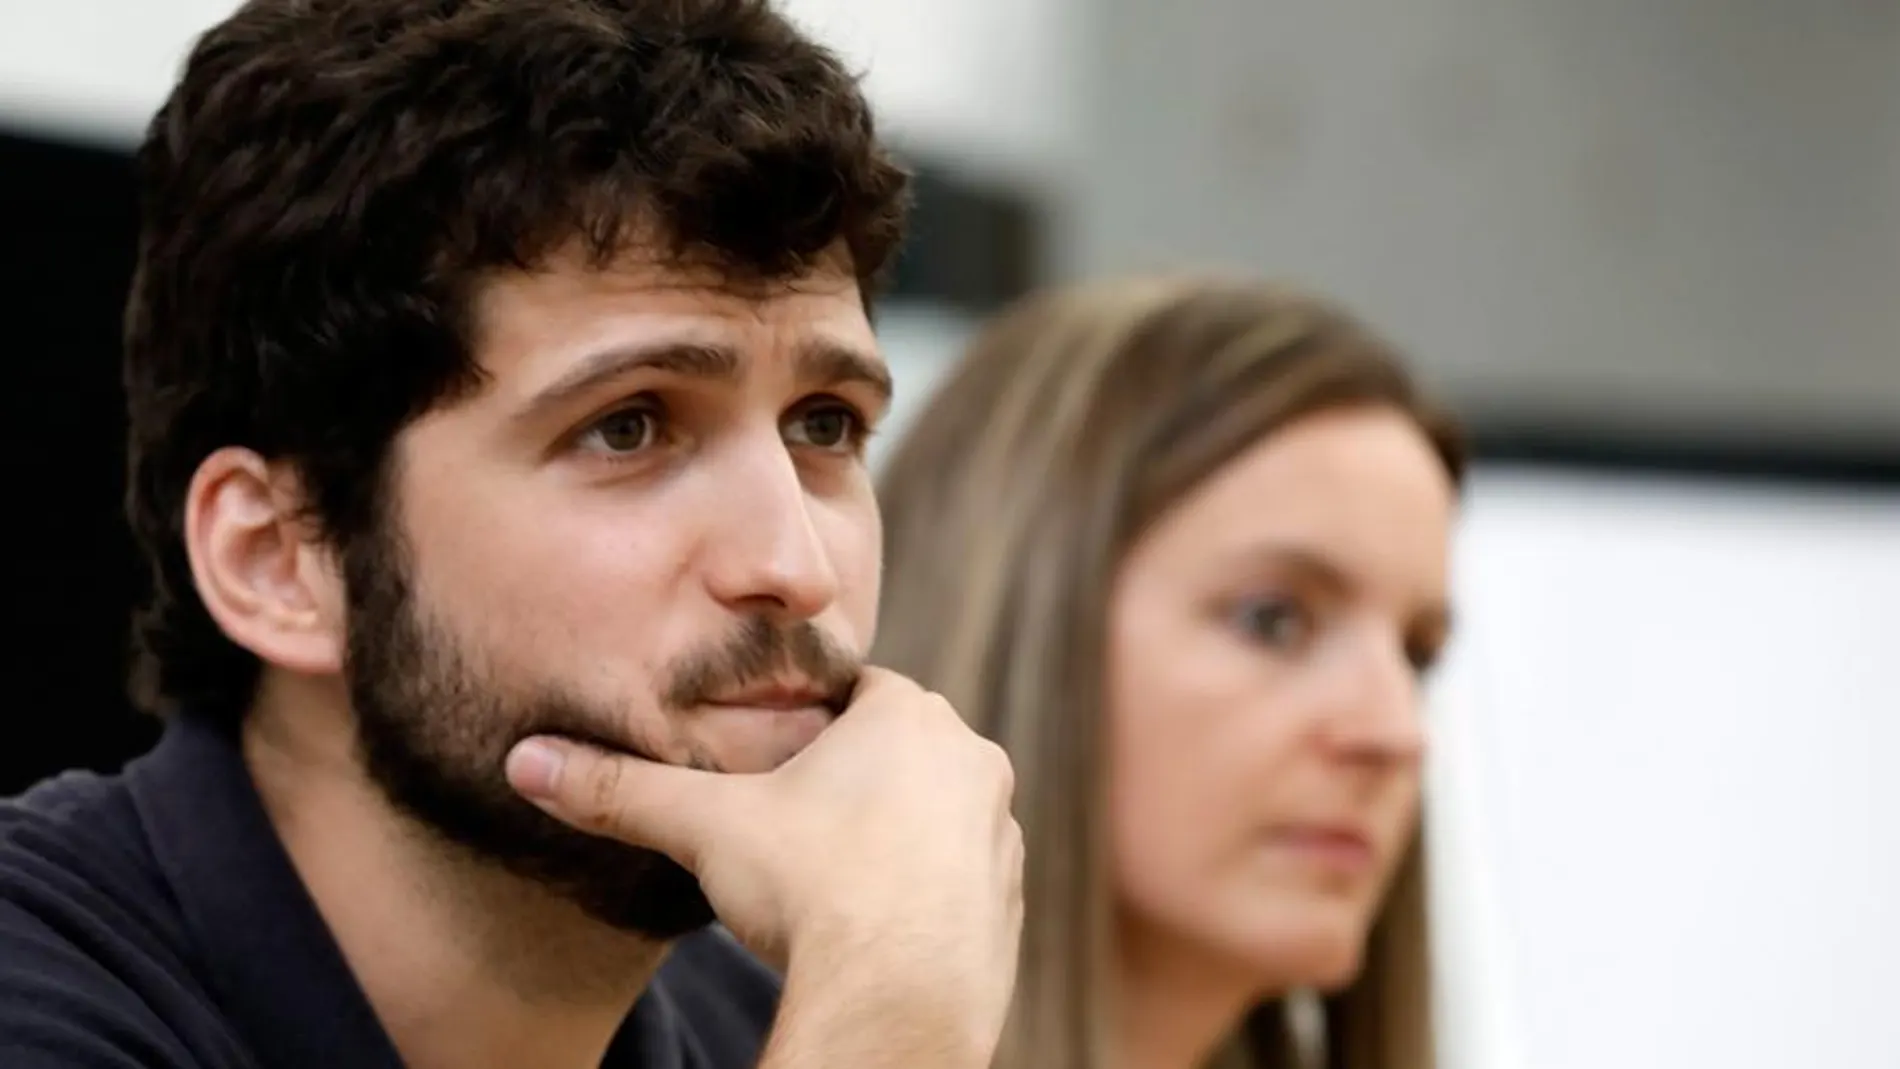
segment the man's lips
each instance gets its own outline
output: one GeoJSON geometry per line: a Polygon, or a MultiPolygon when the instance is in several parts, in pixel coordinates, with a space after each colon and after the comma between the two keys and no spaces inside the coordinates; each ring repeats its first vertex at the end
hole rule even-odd
{"type": "Polygon", "coordinates": [[[829,706],[829,694],[816,688],[771,687],[752,689],[735,693],[722,695],[709,699],[707,704],[716,706],[789,710],[829,706]]]}
{"type": "Polygon", "coordinates": [[[710,696],[703,703],[712,707],[791,711],[820,708],[834,715],[841,712],[848,701],[848,695],[805,679],[797,679],[762,683],[710,696]]]}

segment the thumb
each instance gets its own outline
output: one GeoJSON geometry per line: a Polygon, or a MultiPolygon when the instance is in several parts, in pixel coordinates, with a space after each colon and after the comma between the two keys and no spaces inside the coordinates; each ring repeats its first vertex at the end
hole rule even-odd
{"type": "Polygon", "coordinates": [[[695,873],[702,845],[712,833],[720,789],[736,786],[719,782],[728,778],[644,759],[556,736],[535,736],[516,744],[505,761],[506,778],[519,794],[553,817],[581,831],[662,852],[695,873]]]}

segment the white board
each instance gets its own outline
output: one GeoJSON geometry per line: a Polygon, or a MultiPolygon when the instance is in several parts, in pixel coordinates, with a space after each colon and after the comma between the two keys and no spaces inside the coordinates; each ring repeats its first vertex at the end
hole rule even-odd
{"type": "Polygon", "coordinates": [[[1538,472],[1488,472],[1475,478],[1458,552],[1459,641],[1437,691],[1432,815],[1437,851],[1445,1064],[1466,1069],[1893,1068],[1900,1065],[1900,1016],[1889,1008],[1900,981],[1900,634],[1900,493],[1741,488],[1711,482],[1567,477],[1538,472]]]}

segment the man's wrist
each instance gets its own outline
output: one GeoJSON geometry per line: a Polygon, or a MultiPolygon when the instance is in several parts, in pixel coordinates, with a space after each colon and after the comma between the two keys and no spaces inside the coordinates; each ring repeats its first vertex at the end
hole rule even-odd
{"type": "Polygon", "coordinates": [[[890,1064],[879,1059],[902,1059],[902,1064],[937,1069],[984,1069],[993,1057],[1001,1024],[984,1012],[980,1000],[962,993],[968,986],[961,977],[941,974],[942,961],[905,951],[904,942],[842,937],[795,942],[789,956],[784,997],[770,1050],[776,1055],[762,1064],[769,1069],[792,1069],[806,1064],[799,1056],[808,1050],[824,1064],[850,1066],[855,1058],[870,1059],[861,1064],[890,1064]]]}

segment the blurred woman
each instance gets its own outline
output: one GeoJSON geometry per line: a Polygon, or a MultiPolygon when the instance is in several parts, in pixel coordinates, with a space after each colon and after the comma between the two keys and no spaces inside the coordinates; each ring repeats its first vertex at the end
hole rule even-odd
{"type": "Polygon", "coordinates": [[[889,456],[880,480],[888,569],[875,659],[940,692],[1014,758],[1027,852],[1022,973],[1000,1069],[1196,1069],[1213,1066],[1421,1069],[1433,1063],[1419,815],[1422,735],[1418,687],[1448,637],[1447,555],[1463,458],[1453,426],[1421,398],[1391,349],[1350,317],[1320,300],[1260,285],[1202,280],[1118,281],[1035,297],[1005,314],[981,336],[889,456]]]}

